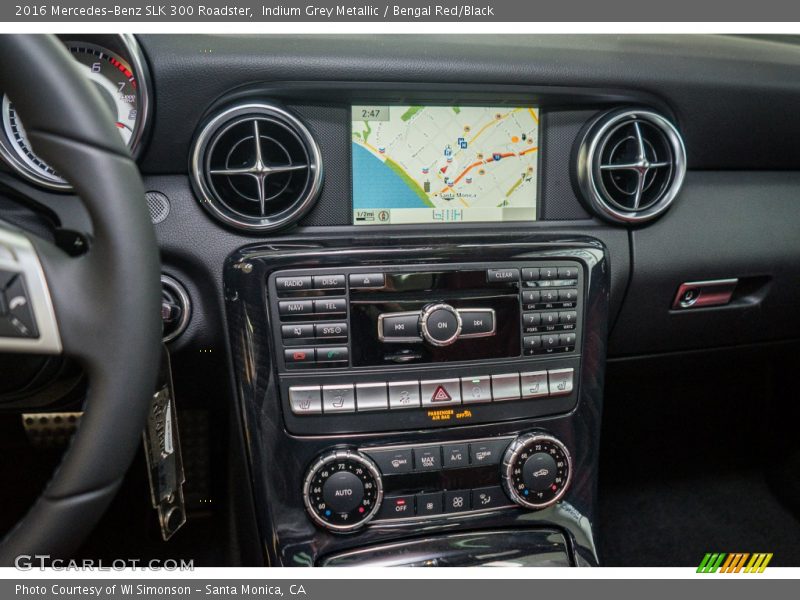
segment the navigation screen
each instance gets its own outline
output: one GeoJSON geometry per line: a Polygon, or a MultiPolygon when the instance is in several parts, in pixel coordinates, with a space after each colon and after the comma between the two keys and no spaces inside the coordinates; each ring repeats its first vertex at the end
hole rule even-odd
{"type": "Polygon", "coordinates": [[[531,221],[536,219],[539,136],[539,110],[531,107],[405,106],[360,106],[352,106],[352,152],[354,224],[359,225],[384,225],[388,224],[531,221]]]}

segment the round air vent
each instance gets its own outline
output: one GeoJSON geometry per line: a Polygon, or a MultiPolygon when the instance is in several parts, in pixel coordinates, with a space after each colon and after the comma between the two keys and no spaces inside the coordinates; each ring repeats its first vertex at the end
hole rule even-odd
{"type": "Polygon", "coordinates": [[[191,157],[191,168],[194,186],[202,205],[220,220],[239,229],[263,231],[275,230],[294,223],[311,208],[322,185],[322,166],[319,148],[305,125],[294,116],[283,109],[265,104],[246,104],[230,108],[217,115],[206,124],[195,141],[191,157]]]}
{"type": "Polygon", "coordinates": [[[627,223],[640,223],[655,218],[668,208],[681,188],[686,170],[685,149],[679,133],[670,122],[658,114],[650,111],[625,109],[606,113],[589,126],[579,145],[577,167],[577,178],[582,195],[597,214],[613,221],[627,223]]]}

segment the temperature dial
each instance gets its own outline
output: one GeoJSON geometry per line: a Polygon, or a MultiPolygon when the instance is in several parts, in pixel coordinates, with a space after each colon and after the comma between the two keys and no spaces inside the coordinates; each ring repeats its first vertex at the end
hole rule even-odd
{"type": "Polygon", "coordinates": [[[519,437],[507,448],[502,465],[503,482],[508,495],[518,504],[529,509],[541,509],[557,502],[566,492],[571,480],[571,457],[566,447],[556,438],[546,433],[530,433],[519,437]]]}
{"type": "Polygon", "coordinates": [[[323,455],[310,468],[305,479],[303,492],[305,505],[310,516],[318,524],[330,530],[341,532],[350,531],[360,528],[370,521],[379,509],[383,495],[382,481],[379,470],[373,461],[357,451],[345,450],[337,450],[323,455]]]}

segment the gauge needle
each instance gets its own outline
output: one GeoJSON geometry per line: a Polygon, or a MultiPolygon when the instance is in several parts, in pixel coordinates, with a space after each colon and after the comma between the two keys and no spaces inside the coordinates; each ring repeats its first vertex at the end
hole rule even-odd
{"type": "Polygon", "coordinates": [[[118,128],[123,129],[128,129],[130,130],[131,128],[123,123],[119,122],[115,122],[115,124],[118,128]]]}

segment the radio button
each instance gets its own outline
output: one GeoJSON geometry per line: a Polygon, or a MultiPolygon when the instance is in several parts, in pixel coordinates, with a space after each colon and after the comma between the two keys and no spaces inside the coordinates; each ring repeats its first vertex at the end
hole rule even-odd
{"type": "Polygon", "coordinates": [[[454,308],[446,304],[436,304],[427,308],[422,312],[420,328],[424,339],[431,344],[437,346],[445,346],[454,343],[461,332],[462,326],[462,321],[460,316],[454,308]]]}
{"type": "Polygon", "coordinates": [[[571,288],[573,289],[564,289],[558,290],[558,300],[561,302],[572,302],[576,301],[577,297],[577,289],[571,288]]]}
{"type": "Polygon", "coordinates": [[[348,324],[343,322],[341,323],[336,323],[316,324],[315,329],[316,337],[321,338],[337,338],[341,337],[346,338],[348,333],[348,324]]]}
{"type": "Polygon", "coordinates": [[[354,387],[351,383],[344,385],[330,385],[322,386],[323,406],[324,413],[348,413],[355,412],[355,400],[354,387]]]}
{"type": "Polygon", "coordinates": [[[577,279],[578,274],[577,267],[558,267],[558,278],[564,280],[572,280],[577,279]]]}
{"type": "Polygon", "coordinates": [[[357,411],[360,412],[388,409],[388,396],[386,383],[361,383],[356,385],[356,397],[357,411]]]}
{"type": "Polygon", "coordinates": [[[382,336],[384,341],[402,340],[407,341],[415,340],[421,341],[419,330],[419,313],[393,315],[389,313],[381,315],[380,320],[382,324],[382,336]]]}
{"type": "Polygon", "coordinates": [[[320,347],[316,348],[316,358],[318,363],[348,362],[348,347],[327,347],[320,347]]]}
{"type": "Polygon", "coordinates": [[[385,275],[382,273],[368,273],[364,274],[350,274],[349,279],[350,287],[353,289],[374,289],[383,288],[385,285],[385,275]]]}
{"type": "Polygon", "coordinates": [[[363,450],[363,452],[373,459],[378,466],[383,475],[391,475],[411,472],[413,468],[412,452],[410,448],[399,448],[401,449],[372,451],[368,450],[363,450]]]}
{"type": "Polygon", "coordinates": [[[577,315],[577,311],[564,311],[559,313],[558,320],[559,324],[565,324],[570,325],[576,322],[577,315]]]}
{"type": "Polygon", "coordinates": [[[542,314],[542,325],[549,326],[558,324],[559,320],[559,313],[555,312],[546,312],[542,314]]]}
{"type": "Polygon", "coordinates": [[[523,343],[525,350],[537,350],[541,348],[542,344],[542,340],[541,336],[524,336],[523,343]]]}
{"type": "Polygon", "coordinates": [[[510,442],[508,439],[502,440],[487,440],[479,442],[474,442],[470,444],[470,460],[472,465],[479,466],[499,464],[502,459],[504,453],[510,442]]]}
{"type": "Polygon", "coordinates": [[[450,444],[442,447],[443,453],[443,464],[445,469],[454,468],[466,467],[469,465],[468,450],[467,444],[450,444]]]}
{"type": "Polygon", "coordinates": [[[319,386],[293,386],[289,388],[289,399],[292,412],[299,415],[312,414],[322,414],[321,390],[319,386]]]}
{"type": "Polygon", "coordinates": [[[549,387],[550,396],[563,395],[569,395],[573,390],[574,369],[570,368],[566,369],[552,370],[548,371],[549,387]]]}
{"type": "Polygon", "coordinates": [[[346,313],[346,299],[342,298],[337,298],[335,299],[324,299],[314,300],[314,312],[322,314],[335,313],[346,313]]]}
{"type": "Polygon", "coordinates": [[[281,330],[283,339],[289,339],[312,338],[314,337],[314,326],[311,324],[297,324],[295,325],[282,325],[281,330]]]}
{"type": "Polygon", "coordinates": [[[559,336],[556,334],[550,334],[542,336],[542,343],[545,350],[557,348],[559,344],[559,336]]]}
{"type": "Polygon", "coordinates": [[[545,396],[549,394],[548,387],[548,376],[547,371],[538,371],[540,372],[521,373],[521,380],[522,398],[526,399],[545,396]]]}
{"type": "Polygon", "coordinates": [[[282,316],[289,316],[311,314],[314,309],[312,300],[288,300],[279,302],[279,314],[282,316]]]}
{"type": "Polygon", "coordinates": [[[421,471],[426,471],[441,470],[441,448],[438,446],[432,447],[414,448],[415,466],[416,470],[421,471]]]}
{"type": "Polygon", "coordinates": [[[525,304],[535,304],[541,302],[541,294],[540,290],[522,290],[522,302],[525,304]]]}
{"type": "Polygon", "coordinates": [[[313,289],[344,289],[346,286],[345,276],[342,274],[336,274],[334,275],[329,275],[313,276],[313,289]]]}
{"type": "Polygon", "coordinates": [[[520,377],[518,373],[509,373],[511,374],[492,375],[492,383],[493,397],[494,401],[498,401],[515,400],[520,398],[520,377]]]}
{"type": "Polygon", "coordinates": [[[524,268],[521,270],[522,276],[522,281],[537,281],[540,277],[540,272],[539,268],[524,268]]]}
{"type": "Polygon", "coordinates": [[[541,292],[541,302],[546,303],[552,303],[558,301],[558,291],[553,289],[543,289],[541,292]]]}
{"type": "Polygon", "coordinates": [[[481,310],[465,309],[459,309],[458,312],[462,320],[461,337],[473,336],[490,335],[495,332],[495,311],[490,309],[481,310]]]}
{"type": "Polygon", "coordinates": [[[418,381],[407,381],[405,382],[391,382],[388,384],[389,394],[389,405],[390,409],[396,409],[417,408],[421,406],[419,383],[418,381]]]}
{"type": "Polygon", "coordinates": [[[520,275],[519,269],[515,268],[507,268],[503,269],[487,269],[487,281],[490,283],[498,283],[515,282],[519,281],[520,275]]]}
{"type": "Polygon", "coordinates": [[[284,359],[287,364],[313,364],[315,361],[315,348],[291,348],[284,350],[284,359]]]}
{"type": "Polygon", "coordinates": [[[275,281],[276,287],[279,292],[305,290],[311,289],[312,285],[312,280],[311,276],[298,276],[294,277],[277,277],[275,281]]]}
{"type": "Polygon", "coordinates": [[[571,347],[575,345],[576,341],[576,334],[572,333],[562,334],[559,337],[559,347],[571,347]]]}
{"type": "Polygon", "coordinates": [[[554,280],[558,278],[558,272],[557,268],[553,267],[540,267],[540,278],[543,280],[554,280]]]}
{"type": "Polygon", "coordinates": [[[462,401],[465,404],[491,402],[492,397],[490,377],[487,374],[486,376],[465,377],[461,377],[462,401]]]}
{"type": "Polygon", "coordinates": [[[457,404],[461,404],[461,396],[460,383],[459,379],[447,379],[443,380],[420,381],[422,406],[445,406],[457,404]]]}

